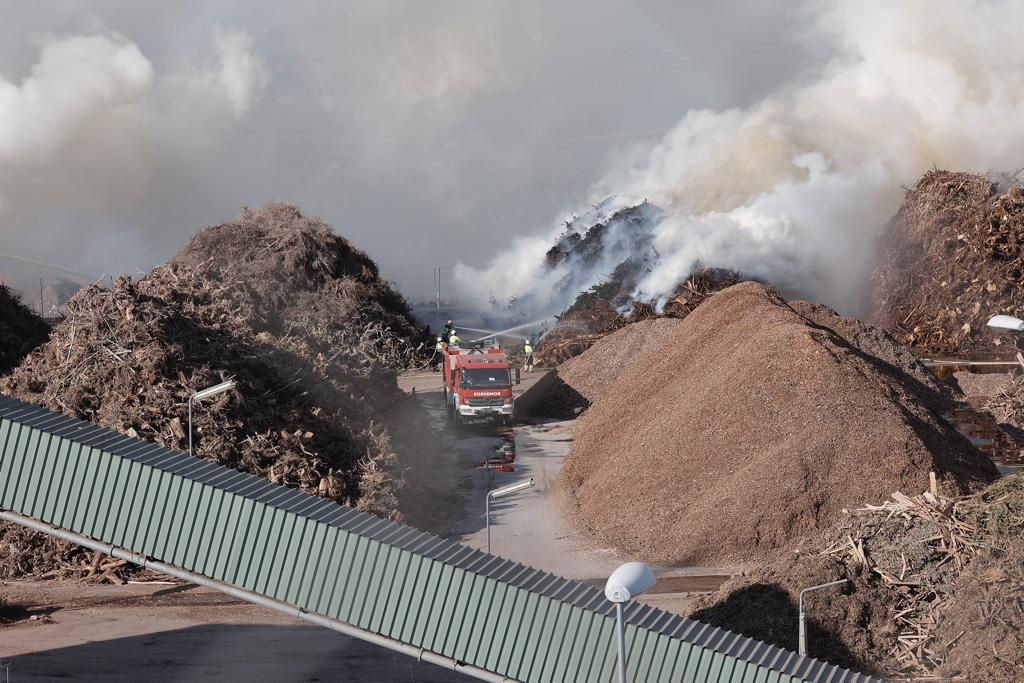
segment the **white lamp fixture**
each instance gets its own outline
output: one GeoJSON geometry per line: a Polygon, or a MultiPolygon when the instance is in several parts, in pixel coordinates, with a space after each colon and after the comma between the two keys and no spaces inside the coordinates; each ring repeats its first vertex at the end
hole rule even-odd
{"type": "Polygon", "coordinates": [[[492,500],[522,491],[535,485],[533,477],[528,480],[490,491],[487,493],[485,507],[485,515],[487,546],[487,554],[491,553],[490,514],[490,504],[492,500]]]}
{"type": "Polygon", "coordinates": [[[996,329],[1020,332],[1024,330],[1024,320],[1012,316],[1000,314],[994,316],[988,320],[987,325],[992,328],[996,329]]]}
{"type": "Polygon", "coordinates": [[[230,390],[236,386],[236,382],[232,379],[193,393],[189,398],[187,403],[188,407],[188,452],[190,456],[193,454],[192,404],[196,401],[200,401],[230,390]]]}
{"type": "Polygon", "coordinates": [[[656,584],[656,577],[649,566],[640,562],[629,562],[618,567],[607,580],[605,587],[605,594],[607,599],[616,604],[618,663],[618,677],[619,683],[626,683],[626,673],[627,655],[625,646],[623,604],[651,589],[656,584]]]}

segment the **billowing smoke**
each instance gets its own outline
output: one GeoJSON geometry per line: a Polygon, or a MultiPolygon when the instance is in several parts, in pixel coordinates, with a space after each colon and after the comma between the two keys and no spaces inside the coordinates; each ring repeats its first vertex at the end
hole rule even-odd
{"type": "Polygon", "coordinates": [[[22,78],[0,76],[0,223],[7,250],[24,252],[34,241],[43,243],[36,253],[47,254],[55,261],[80,268],[87,247],[112,250],[113,240],[106,242],[73,227],[84,222],[82,216],[134,206],[144,200],[160,171],[194,150],[204,150],[234,122],[243,117],[270,80],[266,66],[251,52],[251,40],[244,32],[211,30],[206,50],[159,71],[134,42],[115,32],[103,30],[86,34],[48,35],[38,40],[38,55],[22,78]],[[28,229],[28,224],[52,221],[56,235],[28,229]]]}
{"type": "MultiPolygon", "coordinates": [[[[698,265],[730,268],[780,286],[791,295],[811,297],[848,312],[863,312],[866,279],[875,261],[876,237],[899,206],[904,186],[932,166],[978,171],[1020,168],[1024,156],[1024,45],[1015,34],[1024,22],[1024,3],[1017,1],[836,0],[813,4],[813,25],[830,47],[831,59],[810,77],[793,83],[747,108],[720,111],[690,110],[643,161],[613,171],[594,188],[595,199],[614,192],[613,208],[647,201],[666,210],[640,231],[651,234],[655,257],[636,287],[635,295],[651,300],[667,294],[698,265]]],[[[536,237],[522,240],[482,270],[460,265],[455,272],[465,291],[492,292],[498,299],[527,296],[558,312],[583,288],[608,276],[610,268],[630,254],[617,239],[606,243],[606,253],[570,276],[577,289],[558,286],[580,262],[572,260],[552,270],[544,253],[566,231],[581,231],[599,215],[582,216],[536,237]]]]}

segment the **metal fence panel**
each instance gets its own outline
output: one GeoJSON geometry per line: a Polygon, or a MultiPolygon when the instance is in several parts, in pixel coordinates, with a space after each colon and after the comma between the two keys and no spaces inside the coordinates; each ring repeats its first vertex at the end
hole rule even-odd
{"type": "MultiPolygon", "coordinates": [[[[534,682],[611,680],[615,667],[614,616],[599,589],[567,581],[383,520],[270,484],[262,480],[0,396],[0,506],[284,602],[513,679],[534,682]]],[[[627,608],[630,679],[638,681],[745,681],[790,683],[808,675],[863,683],[870,679],[642,606],[627,608]]]]}

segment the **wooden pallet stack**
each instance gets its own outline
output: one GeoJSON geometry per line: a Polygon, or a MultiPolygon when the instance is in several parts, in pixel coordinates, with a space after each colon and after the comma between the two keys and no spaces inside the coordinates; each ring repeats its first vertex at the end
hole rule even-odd
{"type": "Polygon", "coordinates": [[[964,405],[943,416],[960,433],[966,437],[980,450],[990,455],[995,463],[1009,466],[1024,465],[1024,453],[1022,453],[1022,445],[1016,438],[1000,427],[993,416],[989,413],[977,410],[970,406],[964,405]]]}

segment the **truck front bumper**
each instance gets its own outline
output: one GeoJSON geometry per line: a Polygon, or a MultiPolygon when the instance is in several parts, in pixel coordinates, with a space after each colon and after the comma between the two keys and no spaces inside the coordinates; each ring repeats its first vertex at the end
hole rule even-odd
{"type": "Polygon", "coordinates": [[[511,416],[513,413],[513,405],[475,407],[466,405],[460,405],[457,410],[461,416],[469,418],[476,417],[511,416]]]}

